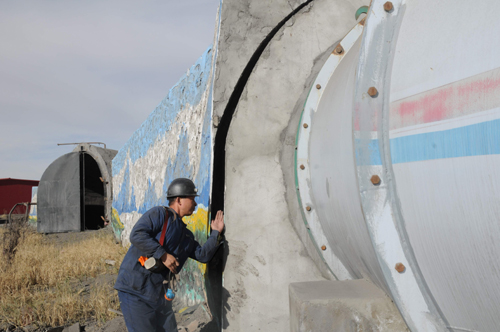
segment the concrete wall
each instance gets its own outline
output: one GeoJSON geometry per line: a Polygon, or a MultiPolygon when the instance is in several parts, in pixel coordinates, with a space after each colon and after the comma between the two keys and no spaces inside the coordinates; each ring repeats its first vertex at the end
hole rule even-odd
{"type": "Polygon", "coordinates": [[[394,305],[384,292],[368,281],[360,279],[361,280],[304,282],[290,284],[290,305],[291,319],[290,332],[311,332],[320,331],[343,332],[374,331],[392,331],[403,332],[409,330],[394,305]]]}
{"type": "Polygon", "coordinates": [[[217,82],[214,87],[213,102],[215,115],[221,116],[240,76],[256,49],[276,25],[292,11],[306,0],[273,1],[227,0],[222,3],[221,12],[220,35],[218,42],[216,77],[217,82]]]}

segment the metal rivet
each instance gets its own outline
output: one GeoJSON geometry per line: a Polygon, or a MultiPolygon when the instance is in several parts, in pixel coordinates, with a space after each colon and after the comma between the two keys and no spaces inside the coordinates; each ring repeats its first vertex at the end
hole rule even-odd
{"type": "Polygon", "coordinates": [[[324,245],[320,248],[324,251],[326,250],[326,246],[324,245]]]}
{"type": "Polygon", "coordinates": [[[319,84],[317,84],[316,87],[318,90],[321,89],[321,85],[319,84]]]}
{"type": "Polygon", "coordinates": [[[304,123],[303,126],[304,128],[308,128],[308,124],[306,123],[304,123]]]}
{"type": "Polygon", "coordinates": [[[309,206],[307,206],[306,209],[307,211],[311,211],[311,207],[309,206]]]}
{"type": "Polygon", "coordinates": [[[373,175],[370,180],[371,181],[373,185],[379,185],[381,181],[380,177],[377,175],[373,175]]]}
{"type": "Polygon", "coordinates": [[[368,93],[371,97],[375,97],[378,93],[377,89],[375,87],[371,87],[368,89],[368,93]]]}
{"type": "Polygon", "coordinates": [[[394,7],[393,6],[392,2],[389,1],[385,3],[384,6],[383,5],[385,11],[388,12],[392,11],[394,7]]]}
{"type": "Polygon", "coordinates": [[[400,272],[398,273],[403,273],[405,271],[406,267],[402,263],[398,262],[395,266],[396,271],[400,272]]]}
{"type": "Polygon", "coordinates": [[[334,49],[334,53],[337,54],[342,54],[344,50],[342,46],[340,44],[334,49]]]}
{"type": "Polygon", "coordinates": [[[304,170],[305,168],[305,166],[304,165],[300,165],[300,169],[304,170]]]}

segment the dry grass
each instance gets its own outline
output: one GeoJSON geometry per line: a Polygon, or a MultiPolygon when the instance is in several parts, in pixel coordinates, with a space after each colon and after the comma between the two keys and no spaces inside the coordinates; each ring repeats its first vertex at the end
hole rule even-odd
{"type": "MultiPolygon", "coordinates": [[[[82,322],[91,318],[101,321],[105,321],[115,316],[108,309],[119,309],[117,294],[109,283],[96,283],[94,278],[107,274],[116,274],[120,264],[126,252],[125,248],[115,242],[110,232],[96,232],[81,241],[58,244],[48,241],[45,236],[37,233],[29,227],[25,227],[20,230],[18,241],[9,264],[4,258],[0,266],[0,320],[17,326],[24,326],[30,324],[56,326],[78,321],[82,322]],[[110,266],[105,263],[106,259],[117,261],[115,266],[110,266]]],[[[5,236],[6,229],[1,230],[5,236]]]]}

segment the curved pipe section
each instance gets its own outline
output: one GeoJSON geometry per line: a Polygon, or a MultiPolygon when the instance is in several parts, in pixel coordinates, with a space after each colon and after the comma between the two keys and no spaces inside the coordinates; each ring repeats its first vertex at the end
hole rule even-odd
{"type": "Polygon", "coordinates": [[[355,159],[359,190],[363,212],[372,243],[391,295],[410,329],[414,331],[445,331],[447,324],[426,285],[410,247],[405,233],[401,226],[403,217],[399,207],[391,161],[391,154],[389,140],[389,94],[391,77],[392,61],[399,28],[404,14],[405,0],[393,1],[390,8],[384,8],[384,1],[374,0],[367,17],[359,59],[356,81],[353,114],[355,159]],[[374,143],[378,149],[374,149],[374,143]]]}
{"type": "Polygon", "coordinates": [[[326,263],[338,278],[369,278],[391,295],[411,331],[497,331],[497,305],[500,289],[498,275],[498,237],[498,166],[500,122],[500,59],[494,55],[500,48],[500,41],[495,35],[500,26],[494,16],[500,6],[496,1],[486,1],[473,5],[446,0],[436,3],[430,0],[400,0],[391,2],[374,0],[367,16],[362,41],[353,44],[334,67],[328,61],[314,83],[303,112],[298,133],[295,171],[298,185],[297,193],[306,225],[326,263]],[[464,52],[463,45],[473,45],[474,52],[464,52]]]}
{"type": "MultiPolygon", "coordinates": [[[[332,210],[331,219],[325,216],[325,210],[333,203],[338,202],[338,193],[342,196],[347,196],[337,189],[339,184],[333,182],[339,178],[330,165],[339,165],[337,161],[323,159],[338,155],[337,151],[331,151],[342,146],[331,142],[336,141],[341,137],[332,137],[327,135],[338,133],[336,125],[341,125],[338,118],[346,114],[343,102],[342,97],[335,95],[336,90],[344,92],[340,87],[353,78],[350,68],[354,68],[359,50],[359,42],[363,29],[362,23],[358,23],[336,46],[320,71],[311,88],[302,113],[297,133],[297,148],[295,156],[295,170],[297,189],[297,194],[306,226],[323,260],[337,279],[342,280],[363,277],[354,267],[345,253],[339,238],[334,235],[339,234],[338,229],[346,224],[339,221],[344,217],[332,210]],[[328,128],[322,127],[322,124],[328,124],[328,128]],[[332,110],[331,103],[337,106],[332,110]],[[325,183],[316,183],[317,179],[325,183]],[[318,192],[316,186],[322,187],[318,192]]],[[[343,165],[341,172],[352,170],[354,168],[343,165]]],[[[348,234],[342,233],[341,238],[348,234]]]]}

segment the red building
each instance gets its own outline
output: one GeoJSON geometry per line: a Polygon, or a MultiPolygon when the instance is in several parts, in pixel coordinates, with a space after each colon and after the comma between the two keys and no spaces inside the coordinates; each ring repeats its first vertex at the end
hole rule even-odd
{"type": "Polygon", "coordinates": [[[32,192],[32,187],[38,187],[39,181],[32,180],[16,179],[8,178],[0,179],[0,215],[4,214],[8,214],[12,208],[16,203],[27,202],[31,202],[32,192]]]}

